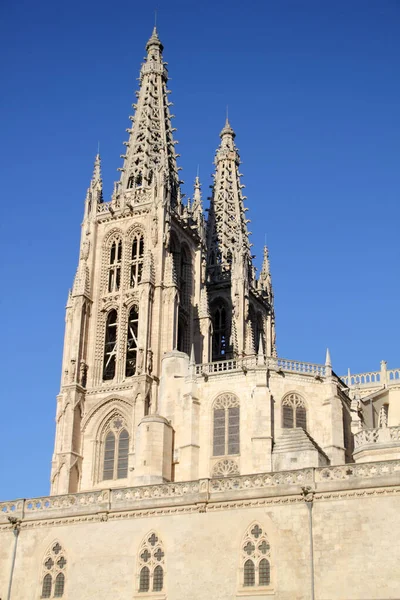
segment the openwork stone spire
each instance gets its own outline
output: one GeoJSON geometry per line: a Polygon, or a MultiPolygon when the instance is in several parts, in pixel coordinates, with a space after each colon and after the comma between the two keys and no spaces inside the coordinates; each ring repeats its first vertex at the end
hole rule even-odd
{"type": "Polygon", "coordinates": [[[247,225],[248,221],[245,217],[244,198],[242,191],[243,185],[240,181],[241,174],[239,172],[240,157],[234,142],[235,134],[227,118],[225,125],[220,134],[221,142],[216,154],[215,161],[216,169],[207,226],[207,245],[208,253],[207,260],[209,280],[227,279],[231,270],[233,260],[240,257],[242,264],[251,263],[249,236],[247,225]]]}
{"type": "Polygon", "coordinates": [[[175,147],[177,142],[173,140],[173,129],[171,125],[171,116],[169,108],[173,104],[168,101],[169,90],[167,90],[168,75],[166,65],[162,57],[163,47],[159,39],[156,27],[153,32],[146,46],[147,55],[141,69],[140,76],[140,89],[136,94],[138,99],[136,103],[132,105],[136,112],[134,116],[130,118],[133,126],[127,130],[129,134],[129,141],[124,143],[127,147],[126,154],[120,156],[124,159],[119,188],[119,192],[124,193],[129,190],[144,190],[154,184],[158,171],[163,170],[166,183],[171,192],[171,201],[175,203],[179,195],[179,181],[175,147]]]}

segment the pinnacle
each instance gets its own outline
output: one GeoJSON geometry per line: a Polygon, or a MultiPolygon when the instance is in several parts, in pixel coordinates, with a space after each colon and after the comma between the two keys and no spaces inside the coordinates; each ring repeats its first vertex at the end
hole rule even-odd
{"type": "Polygon", "coordinates": [[[329,348],[327,348],[326,353],[325,366],[329,366],[330,367],[332,366],[330,353],[329,348]]]}
{"type": "Polygon", "coordinates": [[[147,49],[148,51],[151,46],[156,45],[160,47],[162,52],[163,48],[163,47],[159,38],[156,26],[154,26],[151,37],[149,39],[146,45],[146,51],[147,49]]]}
{"type": "Polygon", "coordinates": [[[233,137],[237,136],[236,135],[230,124],[228,117],[226,117],[226,120],[225,125],[220,134],[220,138],[221,137],[226,134],[228,134],[232,136],[233,137]]]}
{"type": "Polygon", "coordinates": [[[94,168],[91,183],[93,185],[97,183],[97,182],[101,182],[101,158],[99,152],[96,155],[94,164],[94,168]]]}

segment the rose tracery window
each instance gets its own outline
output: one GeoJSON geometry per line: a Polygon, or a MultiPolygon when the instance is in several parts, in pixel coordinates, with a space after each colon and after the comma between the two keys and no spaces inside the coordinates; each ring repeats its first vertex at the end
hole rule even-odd
{"type": "Polygon", "coordinates": [[[114,292],[119,290],[121,281],[121,273],[122,251],[122,241],[119,239],[117,239],[112,242],[110,249],[109,259],[108,274],[108,292],[114,292]]]}
{"type": "Polygon", "coordinates": [[[140,282],[142,278],[143,267],[144,253],[144,237],[142,233],[137,233],[134,237],[132,243],[132,247],[130,265],[130,287],[135,288],[140,282]]]}
{"type": "Polygon", "coordinates": [[[135,375],[137,363],[138,341],[139,310],[137,306],[133,306],[129,312],[127,337],[126,358],[125,374],[127,378],[128,377],[135,375]]]}
{"type": "Polygon", "coordinates": [[[219,456],[239,454],[240,450],[240,407],[238,398],[232,394],[225,394],[218,397],[214,403],[213,412],[213,456],[219,456]]]}
{"type": "Polygon", "coordinates": [[[305,402],[297,393],[290,393],[282,400],[282,428],[293,428],[300,427],[306,430],[307,426],[307,419],[305,402]]]}
{"type": "Polygon", "coordinates": [[[43,562],[41,590],[41,598],[60,598],[64,596],[65,582],[65,576],[67,561],[65,557],[65,553],[59,542],[55,542],[48,551],[43,562]]]}
{"type": "Polygon", "coordinates": [[[138,591],[145,593],[150,591],[155,592],[159,592],[163,590],[164,586],[165,556],[163,545],[159,538],[154,531],[147,535],[140,548],[138,555],[139,564],[138,565],[138,574],[139,578],[138,591]]]}
{"type": "Polygon", "coordinates": [[[103,469],[103,480],[112,480],[126,478],[128,474],[129,435],[127,430],[127,426],[125,420],[121,416],[117,415],[111,421],[105,433],[104,442],[103,469]]]}
{"type": "Polygon", "coordinates": [[[113,379],[115,375],[116,365],[117,341],[117,311],[113,308],[107,315],[105,331],[104,353],[103,362],[103,380],[109,380],[113,379]]]}
{"type": "Polygon", "coordinates": [[[251,587],[268,587],[271,583],[271,558],[270,545],[267,537],[260,524],[253,524],[248,529],[242,541],[241,562],[241,575],[240,579],[242,587],[246,588],[251,587]]]}

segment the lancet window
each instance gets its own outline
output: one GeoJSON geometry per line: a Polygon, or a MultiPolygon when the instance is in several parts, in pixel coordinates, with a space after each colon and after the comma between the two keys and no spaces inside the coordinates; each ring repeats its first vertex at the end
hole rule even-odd
{"type": "Polygon", "coordinates": [[[154,592],[161,592],[164,588],[165,558],[165,554],[162,542],[155,532],[151,532],[144,540],[139,550],[138,559],[138,589],[139,593],[154,592]]]}
{"type": "Polygon", "coordinates": [[[103,457],[103,467],[102,480],[108,480],[122,479],[127,477],[128,471],[129,437],[126,422],[120,415],[116,415],[110,422],[104,433],[103,444],[104,444],[103,457]]]}
{"type": "Polygon", "coordinates": [[[131,257],[130,264],[130,287],[135,288],[140,282],[142,278],[143,265],[144,257],[144,237],[142,233],[139,232],[135,234],[132,243],[131,257]]]}
{"type": "Polygon", "coordinates": [[[128,377],[135,375],[136,371],[137,363],[138,341],[139,310],[135,304],[130,310],[128,320],[127,342],[126,351],[126,358],[125,375],[128,377]]]}
{"type": "Polygon", "coordinates": [[[107,315],[105,331],[104,353],[103,364],[103,380],[109,380],[113,379],[115,375],[116,365],[117,343],[117,311],[113,308],[107,315]]]}
{"type": "Polygon", "coordinates": [[[241,560],[241,575],[240,573],[241,586],[245,588],[254,587],[267,587],[271,585],[271,554],[269,541],[262,527],[258,524],[253,524],[248,529],[242,541],[241,560]]]}
{"type": "Polygon", "coordinates": [[[41,598],[62,598],[65,590],[65,582],[67,561],[65,557],[65,553],[59,542],[55,542],[47,552],[43,562],[41,586],[41,598]]]}
{"type": "Polygon", "coordinates": [[[212,361],[225,360],[229,358],[229,338],[230,332],[227,304],[222,300],[218,300],[212,308],[213,337],[212,338],[212,361]]]}
{"type": "Polygon", "coordinates": [[[293,428],[300,427],[306,430],[307,426],[307,418],[305,402],[297,393],[290,393],[282,400],[282,428],[293,428]]]}
{"type": "Polygon", "coordinates": [[[119,239],[117,239],[112,242],[110,249],[109,257],[108,278],[108,292],[112,292],[120,290],[121,276],[122,248],[122,241],[119,239]]]}
{"type": "Polygon", "coordinates": [[[213,408],[213,456],[235,455],[240,453],[240,407],[239,400],[234,394],[223,394],[216,399],[213,408]]]}

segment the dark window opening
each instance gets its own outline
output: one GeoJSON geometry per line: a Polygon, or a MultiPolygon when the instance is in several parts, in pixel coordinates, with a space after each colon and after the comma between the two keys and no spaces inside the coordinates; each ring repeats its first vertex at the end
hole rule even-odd
{"type": "Polygon", "coordinates": [[[130,377],[136,374],[136,369],[137,363],[138,341],[138,333],[139,315],[137,306],[133,306],[130,311],[128,321],[127,345],[126,350],[126,362],[125,373],[126,377],[130,377]]]}
{"type": "Polygon", "coordinates": [[[108,314],[106,323],[105,340],[104,350],[103,371],[103,380],[109,380],[113,379],[115,375],[116,363],[117,339],[117,311],[113,309],[108,314]]]}

